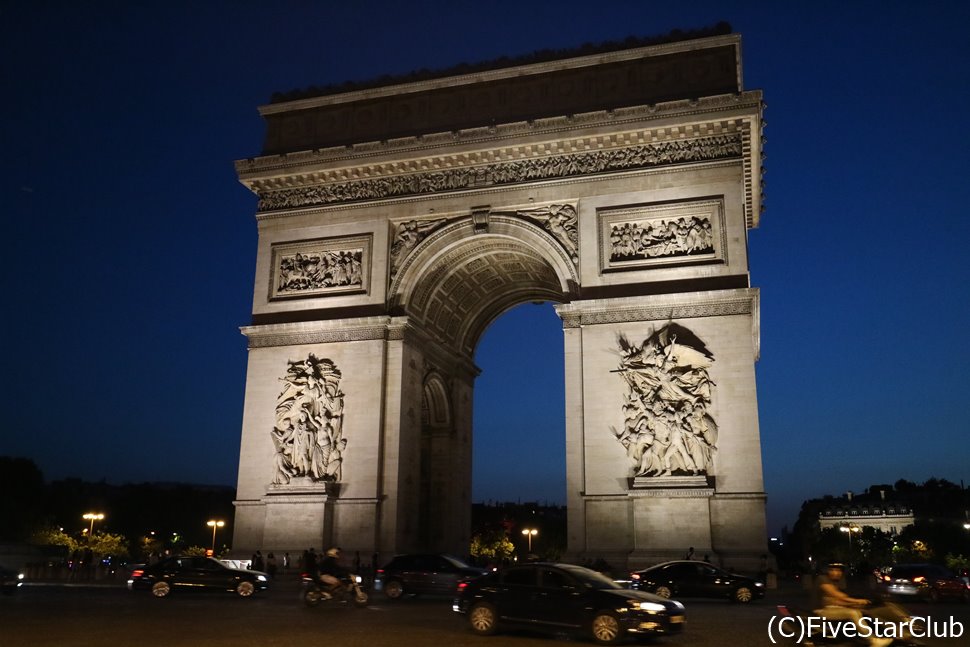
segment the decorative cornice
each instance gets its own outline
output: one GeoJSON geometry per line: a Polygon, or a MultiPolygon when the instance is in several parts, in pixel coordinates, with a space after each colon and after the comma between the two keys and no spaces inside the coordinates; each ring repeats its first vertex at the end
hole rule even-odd
{"type": "Polygon", "coordinates": [[[715,492],[714,488],[670,488],[663,487],[659,488],[644,488],[631,490],[627,495],[631,498],[710,498],[714,496],[715,492]]]}
{"type": "Polygon", "coordinates": [[[294,173],[305,176],[312,175],[311,167],[324,163],[351,162],[380,155],[411,153],[438,149],[442,147],[486,143],[500,146],[503,139],[550,135],[572,131],[578,128],[603,126],[614,128],[670,117],[695,117],[729,109],[747,109],[756,113],[761,110],[762,96],[761,90],[699,98],[695,100],[682,100],[551,117],[407,137],[279,154],[239,160],[235,162],[236,171],[245,184],[255,191],[259,191],[260,176],[275,176],[282,186],[293,179],[294,173]]]}
{"type": "Polygon", "coordinates": [[[589,325],[634,322],[639,321],[657,321],[717,316],[748,315],[754,311],[753,303],[757,293],[752,294],[746,292],[732,297],[702,299],[695,302],[670,302],[609,305],[589,307],[581,301],[576,301],[555,307],[562,320],[564,328],[574,328],[589,325]]]}
{"type": "MultiPolygon", "coordinates": [[[[426,159],[420,166],[439,170],[416,171],[418,162],[396,163],[385,169],[374,169],[376,177],[361,179],[339,179],[347,170],[325,172],[313,185],[275,190],[254,188],[260,197],[258,211],[300,208],[339,203],[412,196],[611,172],[617,172],[677,164],[740,158],[743,152],[742,123],[731,122],[733,132],[641,143],[630,146],[614,146],[618,139],[633,140],[637,135],[592,137],[552,146],[540,145],[527,146],[532,158],[483,163],[486,158],[513,157],[505,151],[490,151],[458,156],[438,164],[426,159]],[[582,152],[556,153],[565,149],[582,152]]],[[[675,131],[698,130],[696,126],[669,129],[669,136],[675,131]]]]}
{"type": "Polygon", "coordinates": [[[240,332],[248,338],[249,349],[257,348],[340,342],[392,339],[403,334],[398,330],[403,324],[390,317],[372,317],[362,319],[340,320],[336,322],[316,322],[264,325],[242,327],[240,332]]]}

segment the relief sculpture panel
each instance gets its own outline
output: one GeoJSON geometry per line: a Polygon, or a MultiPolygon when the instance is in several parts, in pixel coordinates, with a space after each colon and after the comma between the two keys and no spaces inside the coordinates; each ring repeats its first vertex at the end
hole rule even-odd
{"type": "Polygon", "coordinates": [[[340,389],[341,372],[332,360],[309,354],[306,360],[289,361],[286,375],[282,377],[283,387],[277,400],[275,425],[271,432],[275,448],[274,461],[274,485],[287,485],[295,478],[307,479],[312,482],[341,482],[343,454],[348,442],[343,436],[344,406],[344,394],[340,389]]]}
{"type": "Polygon", "coordinates": [[[633,476],[642,477],[712,475],[717,442],[718,427],[710,412],[714,383],[710,378],[708,370],[714,362],[713,356],[702,341],[688,329],[678,324],[671,323],[652,334],[638,346],[622,335],[618,338],[621,360],[619,368],[613,371],[623,379],[627,387],[623,408],[624,422],[622,429],[612,428],[613,434],[626,450],[633,476]]]}
{"type": "Polygon", "coordinates": [[[366,291],[370,258],[370,236],[364,237],[342,238],[279,244],[273,246],[272,257],[273,278],[271,282],[271,299],[291,297],[318,296],[366,291]]]}
{"type": "Polygon", "coordinates": [[[722,202],[719,198],[694,201],[648,205],[600,211],[600,228],[601,268],[605,271],[645,268],[660,265],[686,264],[724,261],[722,237],[723,225],[722,202]]]}

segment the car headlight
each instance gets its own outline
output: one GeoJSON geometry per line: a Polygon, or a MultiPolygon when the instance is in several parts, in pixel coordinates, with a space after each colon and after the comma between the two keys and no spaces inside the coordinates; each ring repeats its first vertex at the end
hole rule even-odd
{"type": "Polygon", "coordinates": [[[629,603],[631,607],[644,611],[653,612],[662,612],[666,610],[666,605],[659,603],[646,601],[630,600],[629,603]]]}
{"type": "Polygon", "coordinates": [[[755,582],[755,586],[758,587],[763,587],[764,585],[764,583],[762,582],[755,582]]]}
{"type": "Polygon", "coordinates": [[[256,579],[259,581],[263,582],[267,581],[267,577],[263,575],[258,575],[256,579]]]}

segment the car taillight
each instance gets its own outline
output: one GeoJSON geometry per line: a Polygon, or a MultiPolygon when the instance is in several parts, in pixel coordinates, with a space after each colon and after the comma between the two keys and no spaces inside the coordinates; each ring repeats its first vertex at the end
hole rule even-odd
{"type": "Polygon", "coordinates": [[[381,568],[378,568],[376,572],[379,575],[383,575],[385,571],[381,568]]]}
{"type": "Polygon", "coordinates": [[[135,569],[137,570],[132,571],[131,575],[134,579],[136,577],[141,577],[144,575],[144,571],[141,569],[135,569]]]}
{"type": "Polygon", "coordinates": [[[921,576],[917,576],[911,580],[915,583],[920,583],[925,581],[925,577],[921,576]]]}
{"type": "Polygon", "coordinates": [[[886,582],[890,582],[891,581],[891,577],[887,575],[885,575],[881,578],[886,582]]]}
{"type": "Polygon", "coordinates": [[[460,593],[468,586],[468,582],[466,581],[462,581],[458,583],[457,587],[457,591],[460,593]]]}
{"type": "Polygon", "coordinates": [[[631,575],[631,579],[633,580],[637,580],[640,579],[640,575],[637,573],[632,573],[631,575]]]}

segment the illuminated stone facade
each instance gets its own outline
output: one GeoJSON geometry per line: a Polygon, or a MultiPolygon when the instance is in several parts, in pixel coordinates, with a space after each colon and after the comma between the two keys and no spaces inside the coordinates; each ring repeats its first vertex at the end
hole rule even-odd
{"type": "Polygon", "coordinates": [[[766,551],[763,481],[754,371],[759,341],[758,291],[748,284],[747,231],[758,225],[761,208],[762,94],[740,87],[740,38],[730,34],[279,102],[260,108],[269,128],[262,156],[236,162],[240,180],[258,196],[258,247],[252,323],[243,329],[250,349],[236,507],[234,550],[294,551],[334,544],[366,556],[420,550],[468,552],[475,345],[488,325],[506,310],[526,301],[554,301],[564,325],[569,558],[605,558],[617,565],[636,566],[683,554],[688,545],[737,567],[756,566],[766,551]]]}

